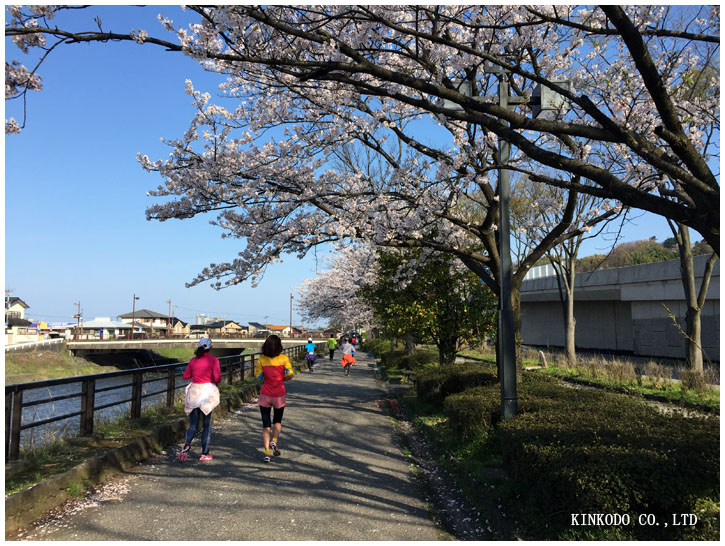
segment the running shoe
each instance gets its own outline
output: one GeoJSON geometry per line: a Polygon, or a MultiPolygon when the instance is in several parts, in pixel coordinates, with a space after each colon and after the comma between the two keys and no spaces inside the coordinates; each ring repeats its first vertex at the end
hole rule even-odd
{"type": "Polygon", "coordinates": [[[185,444],[178,456],[178,460],[182,463],[186,461],[187,459],[188,453],[190,449],[190,444],[185,444]]]}
{"type": "Polygon", "coordinates": [[[281,451],[279,450],[278,446],[274,441],[270,441],[270,447],[272,450],[274,456],[278,456],[281,455],[281,451]]]}
{"type": "Polygon", "coordinates": [[[211,461],[213,458],[214,457],[210,454],[202,454],[200,458],[200,461],[211,461]]]}
{"type": "Polygon", "coordinates": [[[265,454],[263,458],[263,462],[268,463],[271,461],[271,456],[266,454],[265,454]]]}

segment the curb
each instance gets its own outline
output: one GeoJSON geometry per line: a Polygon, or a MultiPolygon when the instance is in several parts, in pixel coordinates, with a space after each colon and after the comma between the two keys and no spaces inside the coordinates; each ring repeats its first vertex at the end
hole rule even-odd
{"type": "MultiPolygon", "coordinates": [[[[135,464],[155,455],[184,436],[187,425],[187,419],[183,418],[160,427],[148,434],[126,445],[90,459],[62,473],[52,477],[25,490],[6,497],[5,502],[5,536],[38,519],[42,514],[59,506],[71,497],[68,490],[74,484],[81,483],[86,490],[118,474],[130,471],[135,464]]],[[[259,385],[250,385],[235,395],[222,399],[215,411],[218,416],[224,416],[258,396],[259,385]]]]}

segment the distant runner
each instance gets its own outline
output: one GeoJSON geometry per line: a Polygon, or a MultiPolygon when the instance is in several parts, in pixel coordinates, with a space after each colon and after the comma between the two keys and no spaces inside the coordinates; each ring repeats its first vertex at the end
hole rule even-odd
{"type": "Polygon", "coordinates": [[[343,354],[341,363],[344,369],[345,375],[349,377],[350,367],[355,364],[354,352],[355,352],[354,346],[349,343],[348,342],[347,338],[343,338],[343,344],[341,348],[343,354]]]}
{"type": "Polygon", "coordinates": [[[334,337],[331,333],[327,343],[329,351],[329,357],[331,361],[334,359],[334,353],[336,348],[338,347],[338,343],[336,339],[334,337]]]}
{"type": "Polygon", "coordinates": [[[317,346],[312,342],[312,338],[308,338],[308,342],[305,346],[306,352],[305,358],[309,372],[313,372],[313,367],[316,361],[315,351],[317,346]]]}

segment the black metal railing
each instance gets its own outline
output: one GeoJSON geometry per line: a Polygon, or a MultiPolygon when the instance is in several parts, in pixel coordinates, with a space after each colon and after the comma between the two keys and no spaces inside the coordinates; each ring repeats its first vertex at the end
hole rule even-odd
{"type": "MultiPolygon", "coordinates": [[[[87,436],[93,433],[95,412],[115,406],[130,404],[129,418],[133,420],[141,418],[142,404],[143,400],[150,397],[166,394],[165,403],[167,407],[173,407],[176,391],[187,386],[180,379],[188,363],[174,363],[129,370],[9,385],[5,386],[5,397],[6,439],[5,451],[7,460],[18,460],[20,453],[22,431],[31,429],[79,416],[79,436],[87,436]],[[58,402],[72,399],[80,399],[80,403],[71,411],[24,423],[23,414],[25,408],[58,402]],[[121,391],[119,398],[109,402],[96,405],[96,394],[130,388],[130,397],[126,397],[125,391],[121,391]],[[25,391],[48,388],[50,396],[29,401],[23,401],[25,391]],[[53,396],[49,389],[63,385],[78,385],[79,391],[53,396]],[[109,386],[97,387],[97,381],[114,378],[127,378],[131,380],[109,386]],[[149,392],[144,392],[144,386],[166,381],[165,387],[149,392]]],[[[248,353],[219,358],[222,378],[230,384],[237,378],[243,381],[253,375],[257,359],[262,353],[248,353]]],[[[304,350],[304,345],[283,348],[283,352],[293,360],[300,356],[304,350]]]]}

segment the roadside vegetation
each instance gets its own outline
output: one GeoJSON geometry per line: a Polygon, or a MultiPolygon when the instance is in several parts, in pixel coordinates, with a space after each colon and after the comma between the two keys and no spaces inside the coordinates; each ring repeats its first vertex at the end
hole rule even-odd
{"type": "Polygon", "coordinates": [[[5,353],[5,385],[29,382],[117,371],[118,368],[111,366],[101,366],[79,357],[73,356],[66,348],[62,352],[44,351],[40,352],[10,353],[5,353]]]}
{"type": "Polygon", "coordinates": [[[194,347],[189,348],[157,348],[153,351],[165,358],[174,359],[180,362],[187,362],[191,360],[194,356],[194,347]]]}
{"type": "MultiPolygon", "coordinates": [[[[650,361],[641,365],[636,365],[625,359],[615,359],[599,357],[591,358],[580,357],[576,366],[569,366],[562,354],[545,353],[529,349],[524,352],[524,367],[539,367],[538,372],[550,375],[581,384],[594,386],[617,392],[629,394],[706,412],[718,412],[720,408],[719,369],[712,367],[705,368],[704,376],[690,374],[686,368],[669,366],[650,361]],[[673,374],[679,377],[679,380],[673,379],[673,374]]],[[[492,349],[484,350],[466,350],[460,353],[464,357],[495,363],[495,356],[492,349]]]]}
{"type": "Polygon", "coordinates": [[[380,358],[382,373],[393,379],[415,378],[415,389],[407,390],[400,401],[412,422],[424,433],[439,456],[439,463],[457,478],[460,489],[488,515],[498,507],[498,516],[511,521],[517,539],[538,540],[719,540],[719,415],[686,418],[681,411],[663,412],[637,396],[600,389],[578,388],[543,370],[525,370],[519,384],[519,414],[506,422],[499,421],[500,393],[494,360],[469,361],[440,367],[426,355],[421,361],[389,353],[389,341],[373,340],[362,347],[380,358]],[[572,514],[619,514],[630,517],[630,525],[572,526],[572,514]],[[696,514],[696,526],[673,525],[673,514],[696,514]],[[642,515],[659,525],[638,523],[642,515]]]}

